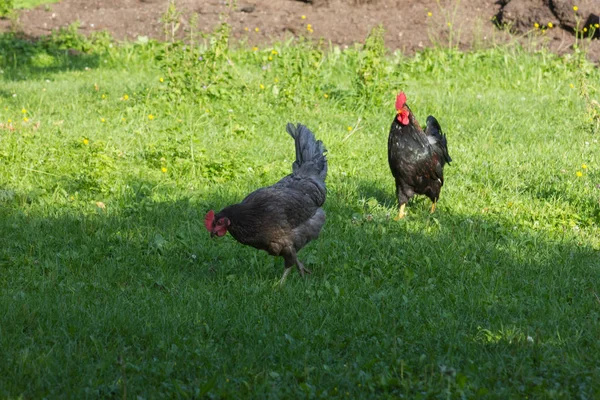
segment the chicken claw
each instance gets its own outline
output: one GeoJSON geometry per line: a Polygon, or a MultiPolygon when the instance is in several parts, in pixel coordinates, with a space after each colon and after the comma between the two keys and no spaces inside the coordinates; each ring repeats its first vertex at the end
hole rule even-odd
{"type": "Polygon", "coordinates": [[[298,271],[303,278],[305,274],[305,273],[310,274],[312,273],[309,269],[305,268],[303,264],[301,262],[297,261],[297,265],[298,271]]]}
{"type": "MultiPolygon", "coordinates": [[[[312,272],[307,268],[305,268],[303,264],[298,261],[296,264],[298,271],[302,277],[304,277],[306,272],[306,274],[311,274],[312,272]]],[[[280,281],[279,280],[279,285],[283,285],[284,284],[286,280],[288,275],[289,275],[293,268],[293,266],[292,266],[285,268],[284,273],[280,281]]]]}

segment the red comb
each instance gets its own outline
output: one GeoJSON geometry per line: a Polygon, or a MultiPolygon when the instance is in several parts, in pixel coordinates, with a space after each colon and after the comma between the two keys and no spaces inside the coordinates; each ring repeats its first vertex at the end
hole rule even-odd
{"type": "Polygon", "coordinates": [[[405,92],[401,92],[397,95],[395,107],[396,107],[397,110],[399,110],[403,108],[406,102],[406,95],[403,93],[405,92]]]}
{"type": "Polygon", "coordinates": [[[214,219],[215,217],[214,212],[215,211],[211,210],[206,214],[205,218],[204,223],[207,230],[212,232],[214,219]]]}

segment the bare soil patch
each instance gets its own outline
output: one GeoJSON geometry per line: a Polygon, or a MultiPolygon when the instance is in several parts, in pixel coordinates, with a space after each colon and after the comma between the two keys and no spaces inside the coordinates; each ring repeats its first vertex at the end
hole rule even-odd
{"type": "MultiPolygon", "coordinates": [[[[386,45],[393,50],[399,49],[409,54],[436,43],[447,45],[450,40],[461,48],[483,47],[518,39],[498,29],[496,22],[507,1],[487,0],[442,0],[438,3],[434,0],[315,0],[311,3],[291,0],[243,0],[238,2],[237,9],[230,11],[223,0],[177,0],[177,8],[182,11],[179,35],[183,35],[190,26],[191,15],[197,13],[199,29],[206,32],[212,31],[224,14],[232,26],[234,38],[247,41],[251,45],[265,43],[293,36],[303,36],[326,39],[336,45],[350,45],[364,40],[371,28],[382,23],[386,29],[386,45]]],[[[37,36],[49,34],[52,30],[79,21],[81,31],[85,33],[107,29],[118,39],[136,40],[139,35],[157,39],[165,39],[161,17],[167,9],[168,0],[63,0],[58,3],[22,11],[20,17],[20,28],[26,35],[37,36]]],[[[535,43],[545,43],[551,50],[559,52],[569,51],[574,41],[573,34],[567,25],[559,25],[535,35],[535,43]]],[[[595,61],[600,61],[600,41],[596,40],[590,46],[590,58],[595,61]]],[[[0,30],[6,31],[10,29],[10,21],[2,20],[0,24],[0,30]]],[[[521,33],[527,30],[525,25],[519,25],[521,33]]],[[[531,44],[530,38],[523,41],[531,44]]]]}

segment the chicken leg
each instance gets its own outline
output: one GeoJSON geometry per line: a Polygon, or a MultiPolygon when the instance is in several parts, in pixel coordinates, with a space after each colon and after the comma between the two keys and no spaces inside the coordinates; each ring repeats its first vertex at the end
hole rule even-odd
{"type": "Polygon", "coordinates": [[[430,212],[431,214],[435,212],[436,206],[436,202],[433,202],[431,208],[430,212]]]}
{"type": "Polygon", "coordinates": [[[396,221],[397,221],[405,217],[406,216],[405,209],[406,204],[402,204],[399,209],[399,213],[398,214],[394,219],[396,221]]]}
{"type": "Polygon", "coordinates": [[[279,280],[279,285],[283,285],[285,282],[287,278],[287,277],[291,271],[293,267],[293,266],[289,267],[286,267],[284,271],[284,273],[280,281],[279,280]]]}
{"type": "Polygon", "coordinates": [[[290,251],[291,254],[284,256],[285,266],[284,274],[278,284],[283,285],[294,266],[296,266],[300,275],[304,277],[305,273],[309,274],[313,273],[308,269],[298,260],[296,256],[295,251],[290,251]]]}

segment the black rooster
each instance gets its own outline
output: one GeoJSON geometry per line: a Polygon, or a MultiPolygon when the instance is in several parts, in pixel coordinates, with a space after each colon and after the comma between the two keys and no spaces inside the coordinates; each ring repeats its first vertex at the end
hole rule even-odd
{"type": "Polygon", "coordinates": [[[312,240],[317,238],[325,222],[325,213],[322,207],[326,198],[325,180],[327,172],[327,161],[324,155],[326,150],[322,142],[317,140],[313,134],[306,126],[287,123],[287,132],[295,139],[296,160],[292,165],[293,172],[271,186],[258,189],[250,194],[238,204],[230,205],[215,215],[212,210],[207,213],[205,219],[205,227],[211,232],[211,236],[223,236],[228,232],[239,242],[265,251],[274,256],[283,256],[285,264],[285,269],[281,282],[282,284],[295,265],[300,274],[311,273],[297,258],[297,252],[312,240]]]}
{"type": "Polygon", "coordinates": [[[399,212],[396,220],[406,217],[405,208],[407,202],[416,194],[422,194],[428,196],[433,203],[431,209],[433,213],[444,182],[443,171],[445,163],[450,163],[452,160],[448,152],[446,136],[444,135],[438,122],[433,116],[428,116],[426,129],[424,133],[406,102],[406,95],[401,91],[396,98],[396,106],[397,114],[392,123],[388,140],[388,160],[391,171],[395,179],[397,196],[399,205],[399,212]]]}

